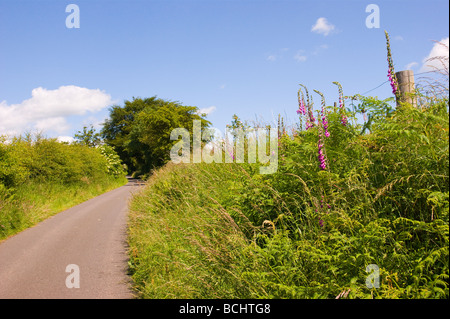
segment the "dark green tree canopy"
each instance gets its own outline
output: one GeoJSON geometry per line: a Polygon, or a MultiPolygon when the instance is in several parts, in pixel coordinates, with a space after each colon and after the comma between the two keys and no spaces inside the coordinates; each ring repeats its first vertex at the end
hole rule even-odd
{"type": "Polygon", "coordinates": [[[104,124],[101,134],[106,143],[114,147],[124,163],[128,166],[129,172],[138,171],[144,174],[150,172],[151,169],[164,165],[170,158],[170,149],[176,141],[170,141],[170,135],[171,131],[176,128],[185,128],[192,134],[193,124],[193,120],[201,120],[202,129],[207,128],[212,124],[198,113],[198,108],[194,106],[184,106],[177,102],[168,101],[154,97],[147,98],[133,98],[132,101],[125,101],[124,106],[115,106],[111,107],[109,117],[104,124]]]}

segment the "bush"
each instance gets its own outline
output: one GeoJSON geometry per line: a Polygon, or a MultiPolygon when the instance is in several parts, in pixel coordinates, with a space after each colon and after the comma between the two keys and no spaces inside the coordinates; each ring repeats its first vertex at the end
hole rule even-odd
{"type": "Polygon", "coordinates": [[[91,148],[85,145],[75,144],[71,145],[60,143],[55,139],[48,139],[28,134],[8,141],[3,138],[0,142],[0,239],[32,225],[70,205],[100,194],[103,191],[122,185],[126,182],[122,165],[117,155],[111,147],[91,148]],[[67,204],[61,205],[52,205],[62,201],[67,204]]]}
{"type": "Polygon", "coordinates": [[[120,176],[126,174],[126,170],[125,167],[117,153],[115,152],[114,148],[108,145],[101,145],[97,148],[99,148],[101,154],[103,155],[107,162],[107,169],[108,173],[114,176],[120,176]]]}
{"type": "Polygon", "coordinates": [[[72,145],[61,143],[54,139],[48,139],[39,137],[33,138],[29,136],[15,138],[9,143],[3,142],[0,146],[0,180],[9,187],[15,187],[27,181],[58,182],[64,184],[71,183],[75,183],[88,180],[103,179],[110,175],[117,176],[125,175],[120,159],[112,147],[105,145],[94,148],[79,144],[72,144],[72,145]]]}

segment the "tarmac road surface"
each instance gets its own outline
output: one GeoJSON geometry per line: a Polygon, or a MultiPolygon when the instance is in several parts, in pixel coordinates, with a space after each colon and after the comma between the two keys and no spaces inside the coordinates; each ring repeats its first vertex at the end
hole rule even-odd
{"type": "Polygon", "coordinates": [[[0,299],[45,299],[50,298],[55,299],[65,298],[101,299],[108,298],[120,299],[133,297],[127,272],[127,262],[126,229],[128,201],[132,193],[139,188],[139,181],[130,178],[128,184],[92,199],[60,213],[0,243],[0,299]]]}

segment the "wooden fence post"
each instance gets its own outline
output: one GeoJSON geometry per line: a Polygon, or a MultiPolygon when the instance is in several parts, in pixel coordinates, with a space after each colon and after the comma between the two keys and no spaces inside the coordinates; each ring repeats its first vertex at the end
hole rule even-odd
{"type": "Polygon", "coordinates": [[[404,71],[400,71],[395,73],[398,83],[398,87],[399,93],[397,99],[397,105],[398,107],[400,102],[406,103],[410,103],[413,107],[417,107],[417,99],[415,96],[415,91],[414,74],[412,70],[406,70],[404,71]]]}

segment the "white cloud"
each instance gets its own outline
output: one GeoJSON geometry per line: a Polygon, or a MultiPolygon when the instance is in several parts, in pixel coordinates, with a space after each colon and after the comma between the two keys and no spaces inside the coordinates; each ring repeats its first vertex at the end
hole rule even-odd
{"type": "Polygon", "coordinates": [[[422,64],[423,62],[422,68],[421,66],[420,72],[432,71],[437,69],[441,69],[445,67],[448,68],[449,66],[449,37],[442,39],[439,43],[435,43],[433,47],[427,57],[423,59],[422,64]],[[439,57],[445,57],[446,59],[443,65],[443,60],[436,59],[439,57]]]}
{"type": "Polygon", "coordinates": [[[47,118],[36,121],[34,128],[38,130],[38,131],[42,131],[45,132],[51,130],[56,132],[59,134],[61,134],[65,132],[70,128],[65,118],[63,117],[51,117],[47,118]]]}
{"type": "Polygon", "coordinates": [[[419,64],[416,62],[412,62],[410,63],[405,66],[406,71],[407,70],[411,70],[412,68],[417,66],[419,64]]]}
{"type": "Polygon", "coordinates": [[[63,133],[69,129],[69,125],[66,121],[65,117],[73,115],[83,115],[89,112],[97,112],[113,104],[110,95],[98,89],[89,89],[71,85],[69,86],[62,86],[54,90],[50,90],[40,87],[32,90],[30,99],[25,100],[18,104],[9,104],[5,101],[0,102],[0,134],[15,135],[23,133],[26,130],[51,130],[59,134],[63,133]]]}
{"type": "Polygon", "coordinates": [[[204,114],[208,115],[215,111],[216,110],[216,106],[209,106],[211,107],[203,108],[199,109],[197,112],[197,114],[204,114]]]}
{"type": "Polygon", "coordinates": [[[60,136],[56,139],[60,142],[65,142],[69,143],[69,144],[74,142],[76,140],[73,137],[69,136],[60,136]]]}
{"type": "Polygon", "coordinates": [[[317,33],[322,34],[325,36],[329,35],[335,28],[335,26],[328,22],[326,18],[325,17],[321,17],[317,19],[316,23],[312,26],[311,31],[317,33]]]}
{"type": "Polygon", "coordinates": [[[394,37],[394,40],[401,41],[405,40],[404,39],[402,36],[398,35],[394,37]]]}
{"type": "Polygon", "coordinates": [[[276,60],[276,56],[274,55],[270,55],[265,59],[268,61],[275,61],[276,60]]]}
{"type": "Polygon", "coordinates": [[[57,116],[82,115],[89,111],[94,112],[99,111],[111,103],[111,97],[98,89],[91,89],[83,88],[71,85],[72,86],[62,86],[55,90],[49,90],[40,87],[32,90],[32,98],[21,103],[23,109],[32,112],[38,108],[40,117],[57,116]]]}

